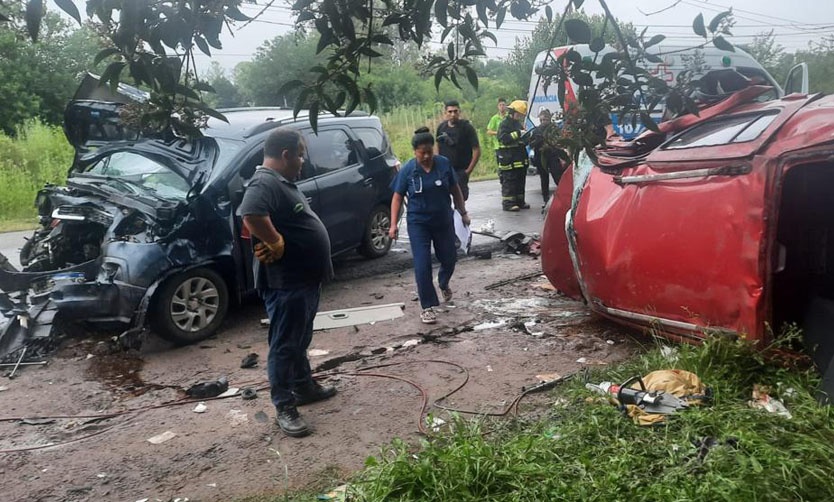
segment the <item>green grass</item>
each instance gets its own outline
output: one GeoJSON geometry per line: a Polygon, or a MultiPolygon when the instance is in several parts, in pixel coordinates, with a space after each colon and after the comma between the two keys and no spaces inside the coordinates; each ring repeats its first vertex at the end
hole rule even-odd
{"type": "Polygon", "coordinates": [[[30,122],[19,131],[17,138],[10,138],[0,133],[0,189],[2,193],[0,200],[0,231],[5,231],[32,228],[36,225],[36,210],[34,206],[34,199],[39,189],[46,183],[64,184],[66,178],[66,174],[72,162],[73,150],[66,140],[61,129],[57,127],[46,126],[37,122],[30,122]]]}
{"type": "MultiPolygon", "coordinates": [[[[424,109],[417,107],[406,107],[397,109],[380,117],[384,128],[390,138],[394,152],[403,164],[414,156],[410,142],[415,129],[425,125],[433,133],[437,130],[437,126],[443,119],[442,106],[438,105],[434,108],[424,109]]],[[[497,164],[494,152],[485,140],[485,134],[483,130],[477,129],[482,149],[481,157],[470,179],[474,181],[492,179],[497,179],[497,164]]]]}
{"type": "Polygon", "coordinates": [[[817,405],[813,393],[819,382],[815,372],[783,368],[765,363],[749,344],[713,338],[701,347],[680,346],[677,364],[670,364],[656,349],[623,365],[593,374],[588,379],[596,383],[602,380],[619,381],[657,369],[680,368],[697,373],[715,394],[713,405],[682,411],[666,424],[650,428],[637,426],[607,403],[593,397],[579,378],[551,393],[555,404],[544,419],[531,422],[520,420],[502,424],[457,420],[451,434],[426,440],[418,447],[396,440],[377,458],[368,459],[368,467],[351,482],[352,500],[381,501],[554,501],[558,500],[701,501],[767,501],[834,500],[834,415],[831,408],[817,405]],[[791,420],[748,407],[753,383],[770,384],[794,414],[791,420]],[[721,443],[700,458],[692,441],[709,436],[721,443]]]}

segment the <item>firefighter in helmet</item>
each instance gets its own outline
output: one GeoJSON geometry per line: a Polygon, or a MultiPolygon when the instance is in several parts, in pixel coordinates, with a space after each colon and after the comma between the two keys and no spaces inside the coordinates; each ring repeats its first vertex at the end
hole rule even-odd
{"type": "Polygon", "coordinates": [[[500,124],[497,136],[499,147],[496,152],[501,186],[502,204],[502,209],[506,211],[517,211],[531,207],[525,201],[525,182],[529,161],[526,148],[526,137],[523,123],[527,112],[527,103],[522,100],[515,100],[509,104],[508,109],[509,113],[500,124]]]}

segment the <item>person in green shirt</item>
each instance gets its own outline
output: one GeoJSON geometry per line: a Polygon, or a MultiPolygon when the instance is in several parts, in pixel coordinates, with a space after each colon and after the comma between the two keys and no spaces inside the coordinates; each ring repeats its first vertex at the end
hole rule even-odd
{"type": "Polygon", "coordinates": [[[488,123],[486,133],[488,137],[488,141],[493,150],[497,150],[500,145],[497,139],[498,127],[507,114],[506,107],[506,101],[503,97],[498,99],[498,113],[491,117],[490,121],[488,123]]]}

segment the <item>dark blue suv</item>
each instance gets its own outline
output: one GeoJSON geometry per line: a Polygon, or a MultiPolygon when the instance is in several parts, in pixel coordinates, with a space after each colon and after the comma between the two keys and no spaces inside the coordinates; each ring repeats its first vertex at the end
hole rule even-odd
{"type": "MultiPolygon", "coordinates": [[[[251,249],[236,211],[246,182],[263,159],[263,143],[271,131],[279,126],[299,129],[308,146],[299,186],[328,230],[334,255],[356,250],[369,258],[385,256],[391,245],[388,234],[391,193],[389,185],[399,166],[378,117],[359,112],[341,117],[321,115],[314,134],[304,111],[294,121],[291,109],[261,108],[223,110],[230,123],[211,120],[202,139],[143,139],[123,128],[118,114],[121,104],[81,99],[68,106],[65,130],[78,152],[65,186],[47,186],[36,196],[41,225],[21,251],[22,272],[0,268],[0,290],[30,311],[31,322],[37,325],[38,317],[101,323],[118,323],[138,330],[149,324],[155,332],[178,343],[196,342],[216,332],[231,304],[253,290],[251,249]]],[[[0,342],[0,356],[15,349],[0,342]]]]}

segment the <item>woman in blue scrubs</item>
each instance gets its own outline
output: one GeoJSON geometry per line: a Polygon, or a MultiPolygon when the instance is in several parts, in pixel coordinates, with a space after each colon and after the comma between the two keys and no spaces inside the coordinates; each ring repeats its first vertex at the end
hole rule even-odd
{"type": "Polygon", "coordinates": [[[455,269],[456,251],[453,212],[450,199],[454,199],[454,206],[461,216],[464,224],[468,226],[470,222],[461,190],[450,162],[446,157],[434,154],[435,141],[428,128],[424,127],[416,131],[411,141],[415,156],[403,166],[392,183],[391,224],[389,236],[396,240],[398,232],[397,220],[405,197],[408,201],[406,218],[408,234],[411,245],[416,283],[422,310],[421,321],[427,324],[436,323],[436,314],[433,309],[439,302],[432,278],[431,247],[433,242],[435,254],[440,264],[437,281],[445,302],[452,300],[452,291],[448,284],[455,269]]]}

